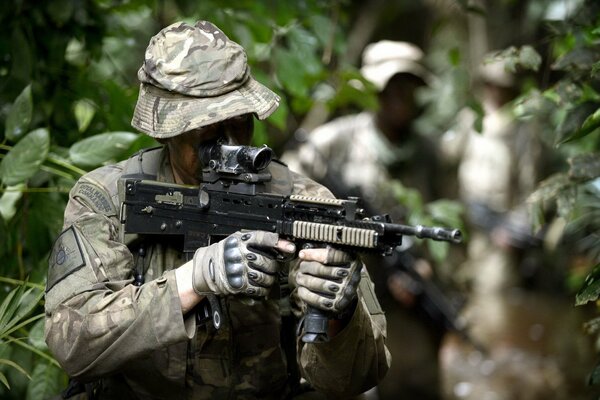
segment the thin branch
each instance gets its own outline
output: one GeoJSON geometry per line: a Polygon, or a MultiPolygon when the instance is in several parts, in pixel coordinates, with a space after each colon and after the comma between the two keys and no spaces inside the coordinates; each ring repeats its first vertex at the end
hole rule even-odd
{"type": "Polygon", "coordinates": [[[9,278],[7,277],[0,276],[0,282],[9,283],[9,284],[18,285],[22,285],[34,288],[41,290],[45,290],[45,286],[41,284],[32,283],[27,281],[9,278]]]}
{"type": "Polygon", "coordinates": [[[26,343],[21,340],[14,338],[11,337],[12,342],[24,348],[45,359],[51,363],[52,364],[59,368],[61,368],[57,361],[53,358],[47,354],[41,351],[27,343],[26,343]]]}

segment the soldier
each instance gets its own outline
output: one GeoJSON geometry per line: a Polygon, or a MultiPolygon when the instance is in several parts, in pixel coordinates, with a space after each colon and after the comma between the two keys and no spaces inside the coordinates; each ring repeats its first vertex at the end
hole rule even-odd
{"type": "MultiPolygon", "coordinates": [[[[400,204],[390,185],[391,181],[399,181],[403,186],[417,190],[425,202],[437,199],[442,194],[437,180],[443,179],[438,160],[437,146],[430,137],[417,131],[414,124],[421,112],[415,93],[431,81],[431,76],[422,63],[424,54],[417,46],[406,42],[383,40],[367,46],[363,52],[361,73],[377,90],[379,109],[339,117],[312,130],[296,150],[285,153],[281,158],[292,170],[306,175],[327,186],[339,197],[360,196],[371,214],[390,213],[395,222],[405,220],[408,212],[400,204]]],[[[379,399],[415,398],[424,399],[439,399],[437,357],[440,340],[446,329],[437,314],[432,318],[427,307],[422,284],[407,272],[407,266],[429,280],[433,271],[431,265],[414,247],[410,249],[410,238],[406,238],[403,252],[396,252],[394,257],[369,257],[364,259],[376,285],[377,293],[385,312],[391,334],[388,346],[395,360],[388,375],[378,387],[379,399]]]]}
{"type": "MultiPolygon", "coordinates": [[[[258,231],[238,233],[196,251],[191,261],[184,260],[180,243],[172,240],[153,241],[123,234],[119,218],[120,200],[119,178],[125,174],[140,174],[164,182],[199,185],[197,149],[201,143],[216,140],[247,145],[252,137],[253,115],[264,120],[278,107],[279,97],[251,77],[244,50],[210,22],[200,21],[193,25],[176,22],[152,37],[138,75],[142,85],[131,125],[164,144],[163,148],[146,151],[115,165],[105,166],[83,176],[72,189],[65,213],[64,228],[50,257],[46,295],[46,342],[61,365],[76,382],[86,383],[87,397],[105,399],[176,399],[262,399],[352,397],[376,385],[389,368],[390,356],[386,346],[386,322],[361,261],[347,252],[331,249],[303,249],[292,262],[284,263],[274,260],[270,250],[294,255],[296,246],[272,233],[258,231]],[[281,324],[286,317],[299,317],[307,304],[326,310],[336,317],[329,322],[330,342],[305,344],[295,338],[295,324],[281,324]],[[206,299],[206,294],[216,294],[224,306],[228,322],[218,330],[197,318],[196,308],[206,299]],[[271,289],[278,273],[289,272],[291,295],[280,299],[271,289]]],[[[332,197],[328,189],[273,162],[269,172],[278,177],[273,189],[282,193],[332,197]]],[[[64,398],[77,392],[75,384],[64,398]]]]}
{"type": "MultiPolygon", "coordinates": [[[[367,46],[363,52],[361,74],[377,89],[378,109],[339,117],[312,130],[298,148],[283,155],[282,159],[293,170],[304,174],[328,186],[337,195],[336,190],[344,195],[352,194],[361,196],[369,206],[379,210],[389,210],[398,207],[398,200],[387,190],[392,179],[400,181],[404,186],[417,189],[426,202],[440,197],[436,181],[440,172],[438,166],[438,152],[435,142],[429,137],[417,131],[415,121],[422,111],[416,99],[416,92],[432,79],[422,63],[423,51],[414,45],[406,42],[383,40],[367,46]]],[[[395,217],[404,217],[403,212],[399,210],[395,217]]]]}

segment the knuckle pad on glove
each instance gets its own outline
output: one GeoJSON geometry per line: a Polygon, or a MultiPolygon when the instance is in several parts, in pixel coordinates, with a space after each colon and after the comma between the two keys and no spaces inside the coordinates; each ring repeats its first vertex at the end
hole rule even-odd
{"type": "Polygon", "coordinates": [[[244,274],[246,270],[246,266],[244,263],[239,247],[239,239],[233,235],[225,239],[223,250],[223,260],[226,278],[229,285],[234,289],[241,289],[245,283],[244,274]]]}

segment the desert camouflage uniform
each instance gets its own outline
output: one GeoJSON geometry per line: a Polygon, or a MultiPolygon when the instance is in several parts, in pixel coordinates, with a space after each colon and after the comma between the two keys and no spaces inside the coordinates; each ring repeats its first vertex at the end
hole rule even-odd
{"type": "MultiPolygon", "coordinates": [[[[216,332],[211,324],[197,324],[194,311],[183,316],[177,289],[174,269],[185,262],[176,242],[148,242],[142,258],[135,250],[135,241],[120,240],[118,181],[125,167],[125,161],[115,165],[102,167],[82,177],[72,190],[65,213],[64,230],[56,242],[50,261],[46,298],[46,340],[53,353],[69,375],[79,380],[99,382],[99,398],[190,399],[281,399],[289,395],[293,383],[288,377],[287,362],[297,363],[301,376],[322,393],[341,398],[348,398],[376,384],[389,367],[390,357],[385,345],[386,327],[385,318],[373,293],[372,284],[365,271],[359,290],[358,305],[347,327],[328,343],[312,344],[297,343],[297,360],[286,360],[290,349],[282,340],[282,315],[286,314],[285,299],[272,298],[254,301],[252,306],[235,295],[224,298],[229,323],[216,332]],[[144,271],[145,284],[133,286],[133,269],[141,265],[144,271]]],[[[293,193],[321,196],[331,196],[325,188],[306,178],[293,174],[293,193]]],[[[160,157],[157,181],[174,182],[167,153],[163,150],[160,157]]],[[[298,305],[292,300],[292,307],[298,312],[298,305]]]]}

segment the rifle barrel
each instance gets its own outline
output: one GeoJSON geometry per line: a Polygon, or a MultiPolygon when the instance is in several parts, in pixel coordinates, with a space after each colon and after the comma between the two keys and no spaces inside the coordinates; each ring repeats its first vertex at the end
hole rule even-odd
{"type": "Polygon", "coordinates": [[[420,238],[425,238],[440,241],[446,241],[456,243],[460,243],[462,240],[462,232],[458,229],[450,229],[439,227],[429,227],[421,225],[412,226],[406,225],[386,223],[385,228],[391,232],[402,235],[413,236],[420,238]]]}

